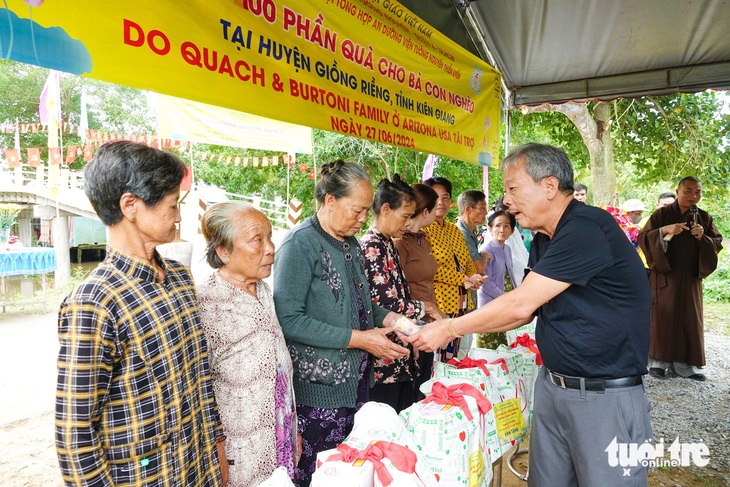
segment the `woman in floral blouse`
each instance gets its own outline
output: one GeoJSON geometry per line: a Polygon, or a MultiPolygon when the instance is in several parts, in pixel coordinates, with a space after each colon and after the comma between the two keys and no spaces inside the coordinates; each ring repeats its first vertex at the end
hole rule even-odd
{"type": "MultiPolygon", "coordinates": [[[[401,238],[409,226],[415,207],[415,198],[413,189],[396,174],[392,181],[385,179],[380,181],[374,199],[373,210],[376,216],[374,224],[360,240],[365,258],[364,270],[370,285],[370,293],[374,303],[413,319],[419,319],[439,312],[434,302],[411,299],[410,292],[393,238],[401,238]]],[[[413,382],[418,373],[414,353],[398,359],[376,359],[374,364],[375,384],[370,391],[370,400],[387,403],[399,412],[408,407],[415,401],[413,382]]],[[[406,346],[392,333],[387,336],[395,343],[406,346]]]]}

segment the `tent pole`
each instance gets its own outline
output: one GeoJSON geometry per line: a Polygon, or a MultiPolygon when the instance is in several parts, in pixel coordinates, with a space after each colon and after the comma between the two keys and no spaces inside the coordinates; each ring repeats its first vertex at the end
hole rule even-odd
{"type": "Polygon", "coordinates": [[[314,143],[314,134],[313,130],[311,134],[312,142],[312,157],[314,168],[315,174],[313,179],[313,183],[316,188],[317,180],[317,168],[316,151],[314,143]]]}
{"type": "Polygon", "coordinates": [[[505,131],[505,150],[504,152],[505,156],[510,153],[511,135],[511,110],[508,108],[509,104],[508,102],[505,106],[505,122],[506,126],[505,131]]]}
{"type": "Polygon", "coordinates": [[[287,152],[288,158],[286,164],[287,168],[286,169],[286,200],[287,208],[289,208],[290,200],[290,174],[291,164],[293,153],[287,152]]]}

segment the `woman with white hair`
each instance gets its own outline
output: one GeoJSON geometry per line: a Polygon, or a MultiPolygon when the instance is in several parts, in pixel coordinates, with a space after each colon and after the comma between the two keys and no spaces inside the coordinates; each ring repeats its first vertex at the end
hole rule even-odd
{"type": "Polygon", "coordinates": [[[209,344],[214,388],[227,441],[226,454],[229,464],[229,486],[255,486],[266,480],[278,466],[284,466],[292,478],[298,455],[295,405],[292,381],[292,364],[276,314],[271,290],[263,280],[271,274],[274,257],[271,223],[265,215],[248,203],[236,201],[215,204],[207,210],[202,220],[202,230],[207,243],[206,260],[216,270],[199,289],[201,319],[209,344]]]}

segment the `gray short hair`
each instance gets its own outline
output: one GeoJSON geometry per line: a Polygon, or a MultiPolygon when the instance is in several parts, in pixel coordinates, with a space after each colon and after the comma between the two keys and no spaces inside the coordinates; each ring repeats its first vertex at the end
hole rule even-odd
{"type": "Polygon", "coordinates": [[[517,148],[504,158],[500,165],[501,172],[504,176],[508,169],[519,162],[519,160],[524,159],[526,173],[537,183],[548,177],[555,177],[559,182],[558,190],[564,194],[572,194],[574,190],[573,186],[574,176],[573,166],[566,154],[563,150],[549,145],[534,143],[528,143],[517,148]]]}
{"type": "Polygon", "coordinates": [[[467,207],[475,207],[479,202],[484,201],[486,202],[486,198],[485,194],[481,191],[477,190],[467,190],[460,194],[457,200],[458,211],[461,216],[467,207]]]}
{"type": "Polygon", "coordinates": [[[336,200],[350,195],[353,183],[360,180],[370,182],[370,178],[363,168],[358,164],[350,162],[345,162],[341,158],[330,163],[324,164],[320,169],[321,176],[315,187],[314,195],[316,199],[320,204],[324,203],[326,194],[332,194],[336,200]]]}
{"type": "Polygon", "coordinates": [[[94,157],[84,168],[85,181],[84,186],[85,193],[103,224],[109,226],[119,223],[123,217],[120,205],[120,199],[125,193],[129,193],[140,199],[149,207],[155,207],[171,192],[179,188],[185,173],[185,164],[173,154],[138,143],[121,140],[109,142],[101,146],[94,157]]]}
{"type": "Polygon", "coordinates": [[[228,253],[232,253],[234,243],[238,236],[239,220],[243,218],[245,214],[252,211],[259,212],[253,205],[243,201],[228,201],[214,204],[206,210],[201,223],[203,235],[206,241],[206,251],[205,255],[207,263],[216,270],[224,265],[216,251],[217,247],[224,247],[228,253]]]}

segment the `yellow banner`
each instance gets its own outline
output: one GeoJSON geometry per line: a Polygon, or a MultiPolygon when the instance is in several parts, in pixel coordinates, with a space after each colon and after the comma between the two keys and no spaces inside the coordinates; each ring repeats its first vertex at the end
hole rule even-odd
{"type": "Polygon", "coordinates": [[[312,128],[291,124],[227,109],[169,96],[159,95],[157,99],[159,137],[164,138],[254,149],[287,152],[291,154],[300,153],[312,154],[312,128]]]}
{"type": "Polygon", "coordinates": [[[2,57],[145,89],[297,124],[323,129],[490,166],[499,153],[500,74],[432,28],[394,0],[213,0],[184,2],[129,0],[124,2],[4,0],[10,11],[0,12],[0,53],[2,57]]]}

